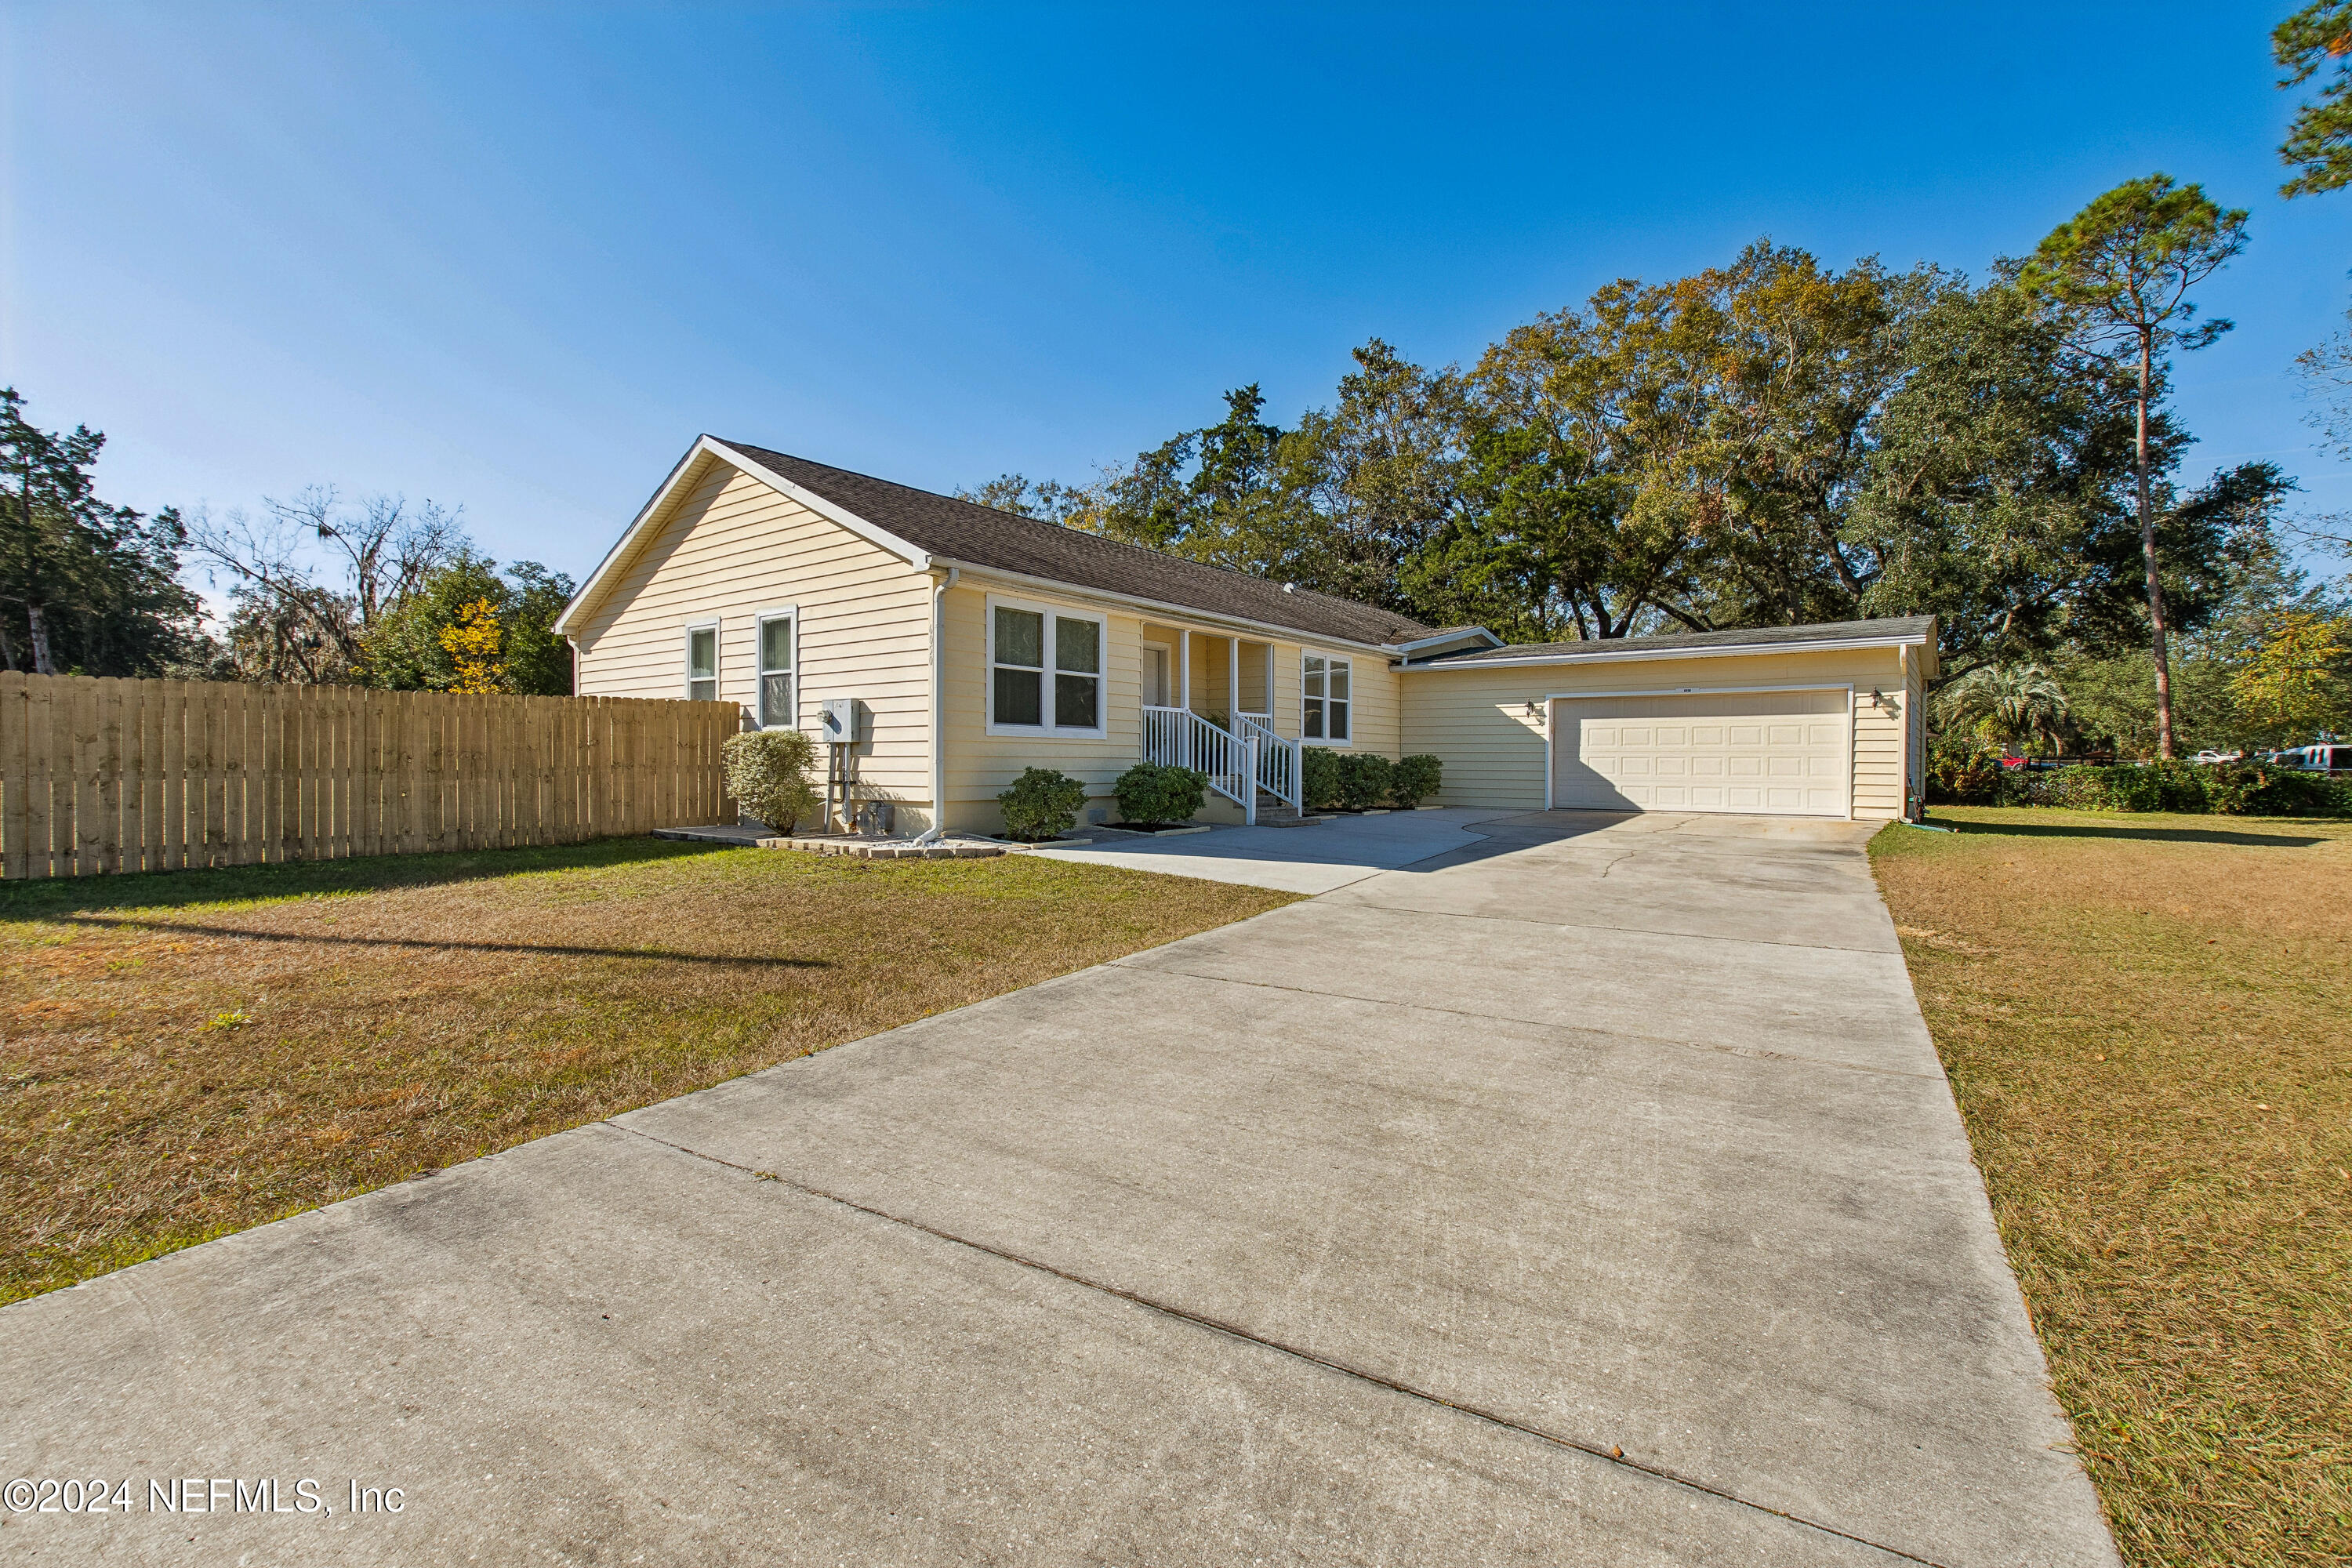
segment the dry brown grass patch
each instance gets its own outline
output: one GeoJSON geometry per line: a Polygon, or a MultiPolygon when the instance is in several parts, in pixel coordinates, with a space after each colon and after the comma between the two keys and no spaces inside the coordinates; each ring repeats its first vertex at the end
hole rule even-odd
{"type": "Polygon", "coordinates": [[[1873,843],[1874,860],[2068,1415],[2127,1561],[2141,1564],[2306,1564],[2352,1559],[2352,824],[1950,808],[1954,837],[1889,828],[1873,843]]]}
{"type": "Polygon", "coordinates": [[[877,863],[634,840],[583,847],[0,886],[0,1301],[25,1295],[682,1092],[1281,905],[1289,894],[1027,858],[877,863]]]}

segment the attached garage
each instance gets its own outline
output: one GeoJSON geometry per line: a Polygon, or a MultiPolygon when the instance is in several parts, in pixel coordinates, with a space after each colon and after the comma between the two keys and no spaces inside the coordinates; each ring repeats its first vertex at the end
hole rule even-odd
{"type": "Polygon", "coordinates": [[[1685,811],[1888,819],[1918,799],[1924,763],[1923,700],[1936,660],[1935,621],[1918,617],[1459,651],[1400,663],[1402,751],[1437,754],[1444,765],[1444,804],[1521,810],[1685,811]]]}
{"type": "Polygon", "coordinates": [[[1553,697],[1551,806],[1570,809],[1663,810],[1846,816],[1851,805],[1851,691],[1826,688],[1813,690],[1553,697]]]}

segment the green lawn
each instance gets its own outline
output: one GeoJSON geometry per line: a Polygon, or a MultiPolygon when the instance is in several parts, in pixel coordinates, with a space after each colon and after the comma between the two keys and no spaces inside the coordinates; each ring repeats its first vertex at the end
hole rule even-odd
{"type": "Polygon", "coordinates": [[[1952,836],[1889,827],[1873,842],[1873,858],[2076,1437],[2127,1561],[2136,1564],[2312,1564],[2352,1562],[2352,823],[1950,807],[1933,814],[1952,836]]]}
{"type": "Polygon", "coordinates": [[[653,1101],[1281,905],[1290,894],[1024,858],[882,862],[629,839],[573,847],[0,885],[0,1301],[14,1299],[653,1101]]]}

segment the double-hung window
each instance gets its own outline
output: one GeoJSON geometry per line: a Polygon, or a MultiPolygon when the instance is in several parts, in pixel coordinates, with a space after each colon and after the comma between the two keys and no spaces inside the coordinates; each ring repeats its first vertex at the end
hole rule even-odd
{"type": "Polygon", "coordinates": [[[990,605],[990,728],[996,731],[1099,735],[1104,731],[1103,679],[1105,621],[1098,616],[991,600],[990,605]]]}
{"type": "Polygon", "coordinates": [[[716,700],[719,693],[719,625],[714,623],[688,628],[686,634],[686,696],[690,700],[716,700]]]}
{"type": "Polygon", "coordinates": [[[794,640],[797,616],[791,612],[773,612],[761,616],[759,624],[759,722],[761,728],[789,728],[798,723],[794,701],[794,640]]]}
{"type": "Polygon", "coordinates": [[[1351,686],[1351,660],[1307,653],[1304,658],[1304,696],[1303,739],[1335,743],[1349,743],[1350,732],[1351,686]]]}

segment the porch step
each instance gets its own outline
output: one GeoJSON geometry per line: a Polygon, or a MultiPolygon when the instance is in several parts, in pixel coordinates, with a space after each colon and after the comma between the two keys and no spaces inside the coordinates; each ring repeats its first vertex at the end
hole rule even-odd
{"type": "Polygon", "coordinates": [[[1258,826],[1287,826],[1297,824],[1304,820],[1300,812],[1278,796],[1262,789],[1257,793],[1255,805],[1255,821],[1258,826]]]}

